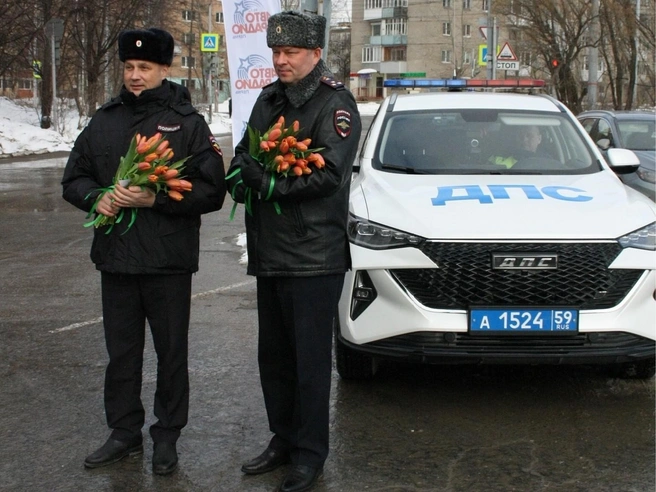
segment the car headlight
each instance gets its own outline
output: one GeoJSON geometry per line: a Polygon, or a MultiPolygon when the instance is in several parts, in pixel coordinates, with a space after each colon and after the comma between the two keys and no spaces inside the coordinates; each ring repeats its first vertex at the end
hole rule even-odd
{"type": "Polygon", "coordinates": [[[349,214],[348,227],[348,236],[350,241],[357,245],[372,249],[387,249],[403,247],[415,247],[421,244],[424,240],[424,238],[368,221],[368,220],[349,214]]]}
{"type": "Polygon", "coordinates": [[[619,243],[626,248],[630,247],[634,248],[650,250],[656,250],[656,222],[655,222],[643,228],[630,233],[620,238],[619,239],[619,243]]]}
{"type": "Polygon", "coordinates": [[[656,172],[643,167],[639,167],[636,173],[641,180],[651,183],[656,183],[656,172]]]}

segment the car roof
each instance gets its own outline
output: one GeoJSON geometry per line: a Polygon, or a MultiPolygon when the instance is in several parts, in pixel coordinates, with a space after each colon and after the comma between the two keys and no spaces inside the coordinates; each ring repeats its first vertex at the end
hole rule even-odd
{"type": "Polygon", "coordinates": [[[461,92],[436,92],[412,94],[395,94],[391,96],[388,111],[398,112],[407,111],[415,111],[437,109],[489,109],[559,112],[564,111],[558,102],[548,96],[512,93],[470,92],[465,91],[461,92]]]}
{"type": "Polygon", "coordinates": [[[619,120],[633,120],[637,119],[644,120],[653,120],[656,116],[656,111],[652,110],[588,110],[581,113],[576,117],[580,119],[584,117],[603,116],[608,116],[613,117],[619,120]]]}

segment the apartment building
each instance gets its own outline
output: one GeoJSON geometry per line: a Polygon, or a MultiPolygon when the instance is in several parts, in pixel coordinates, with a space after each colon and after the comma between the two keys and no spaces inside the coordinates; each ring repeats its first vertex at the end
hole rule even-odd
{"type": "MultiPolygon", "coordinates": [[[[222,4],[221,0],[187,0],[178,2],[175,8],[170,13],[167,25],[175,40],[174,57],[169,79],[183,85],[189,89],[194,105],[202,105],[207,103],[209,99],[208,84],[211,72],[212,88],[212,100],[215,105],[230,98],[230,90],[225,38],[225,30],[222,4]],[[201,51],[201,44],[204,33],[212,33],[217,35],[216,42],[218,46],[218,51],[201,51]]],[[[215,42],[212,38],[210,45],[215,42]]]]}
{"type": "MultiPolygon", "coordinates": [[[[353,0],[351,34],[351,90],[360,100],[377,99],[384,97],[383,80],[393,78],[448,78],[453,77],[486,78],[486,65],[480,58],[487,48],[488,0],[353,0]]],[[[498,40],[507,39],[507,34],[502,26],[498,26],[498,40]]]]}

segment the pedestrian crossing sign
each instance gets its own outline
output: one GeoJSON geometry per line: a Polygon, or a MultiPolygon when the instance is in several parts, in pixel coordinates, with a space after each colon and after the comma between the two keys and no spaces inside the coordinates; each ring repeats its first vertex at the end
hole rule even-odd
{"type": "Polygon", "coordinates": [[[200,48],[202,52],[218,52],[218,34],[210,33],[201,33],[201,46],[200,48]]]}

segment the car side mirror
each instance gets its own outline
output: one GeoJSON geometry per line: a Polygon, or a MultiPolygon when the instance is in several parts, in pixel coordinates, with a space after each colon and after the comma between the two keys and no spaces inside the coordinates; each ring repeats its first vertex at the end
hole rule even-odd
{"type": "Polygon", "coordinates": [[[639,159],[633,151],[626,149],[618,149],[614,148],[608,150],[606,159],[613,171],[617,174],[629,174],[636,171],[640,165],[639,159]]]}
{"type": "Polygon", "coordinates": [[[607,151],[610,147],[610,139],[606,138],[602,138],[597,141],[596,144],[602,151],[607,151]]]}

